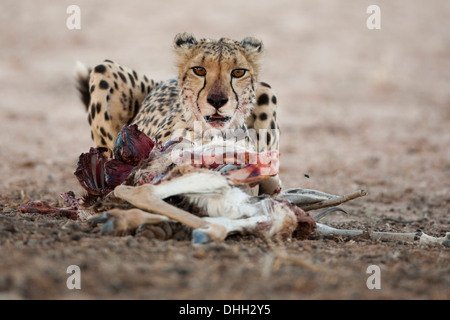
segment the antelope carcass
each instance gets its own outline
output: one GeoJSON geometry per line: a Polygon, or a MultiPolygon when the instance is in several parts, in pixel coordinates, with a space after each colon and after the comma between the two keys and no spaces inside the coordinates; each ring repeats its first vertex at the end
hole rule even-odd
{"type": "MultiPolygon", "coordinates": [[[[97,148],[81,156],[75,173],[80,182],[90,195],[105,197],[114,200],[121,199],[132,205],[132,209],[114,209],[92,219],[93,223],[103,223],[102,233],[121,235],[131,233],[144,224],[180,223],[192,229],[192,238],[194,243],[204,243],[214,240],[222,240],[232,233],[251,234],[264,237],[296,238],[306,239],[313,233],[323,237],[337,235],[348,237],[360,235],[365,232],[361,230],[339,230],[316,222],[326,214],[340,209],[335,205],[366,195],[365,191],[361,190],[344,196],[336,196],[314,190],[300,189],[289,189],[280,193],[258,196],[258,187],[261,183],[278,175],[278,151],[270,151],[258,153],[245,145],[217,139],[206,145],[199,145],[183,139],[170,140],[163,146],[158,146],[138,130],[135,125],[123,128],[116,141],[113,159],[109,159],[105,149],[97,148]],[[307,211],[331,206],[313,218],[307,211]],[[175,207],[168,202],[174,197],[182,198],[175,207]]],[[[380,232],[374,232],[370,237],[384,240],[418,241],[422,243],[439,243],[446,246],[450,244],[450,233],[440,238],[432,237],[420,232],[408,234],[380,232]]]]}

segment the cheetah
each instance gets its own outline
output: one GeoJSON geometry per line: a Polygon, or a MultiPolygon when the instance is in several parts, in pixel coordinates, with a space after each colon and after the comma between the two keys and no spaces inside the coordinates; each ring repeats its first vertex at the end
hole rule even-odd
{"type": "MultiPolygon", "coordinates": [[[[240,41],[235,41],[227,38],[198,40],[191,33],[180,33],[175,36],[173,44],[178,70],[178,78],[157,82],[111,60],[107,60],[91,69],[81,64],[77,65],[77,87],[88,112],[88,121],[91,128],[91,136],[96,146],[113,149],[115,139],[124,125],[137,124],[139,129],[155,141],[162,144],[180,135],[188,139],[195,139],[193,135],[195,126],[200,127],[201,132],[212,130],[223,134],[228,130],[240,130],[248,134],[253,142],[257,151],[278,150],[279,138],[279,128],[277,120],[277,98],[270,85],[264,82],[258,82],[261,60],[264,50],[262,41],[253,37],[247,37],[240,41]]],[[[281,189],[278,176],[270,179],[260,186],[260,193],[273,194],[281,189]]]]}

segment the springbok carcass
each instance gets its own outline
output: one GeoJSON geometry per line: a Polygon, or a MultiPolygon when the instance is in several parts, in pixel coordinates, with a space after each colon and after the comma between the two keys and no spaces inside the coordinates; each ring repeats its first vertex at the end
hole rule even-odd
{"type": "MultiPolygon", "coordinates": [[[[102,223],[102,233],[118,235],[131,234],[144,225],[164,226],[167,232],[163,238],[170,236],[170,226],[181,223],[191,229],[193,243],[204,243],[215,240],[222,240],[233,233],[250,234],[263,237],[286,239],[291,238],[306,239],[313,233],[321,236],[338,235],[349,237],[363,234],[363,230],[339,230],[316,222],[326,213],[340,209],[335,205],[366,195],[362,190],[343,196],[337,196],[313,190],[301,189],[276,190],[272,195],[258,195],[258,185],[278,174],[279,151],[256,152],[245,143],[214,138],[210,143],[198,145],[182,138],[170,140],[164,145],[158,145],[138,130],[134,124],[123,128],[116,140],[113,156],[105,154],[108,150],[101,148],[91,148],[90,152],[81,154],[75,174],[90,196],[101,197],[112,203],[126,202],[131,208],[125,209],[119,205],[91,219],[92,224],[102,223]],[[307,211],[329,207],[313,218],[307,211]],[[173,201],[174,197],[183,201],[173,201]]],[[[408,234],[396,234],[384,232],[373,232],[371,237],[390,240],[398,239],[450,245],[450,233],[441,238],[435,238],[419,232],[408,234]]]]}
{"type": "Polygon", "coordinates": [[[133,232],[139,226],[143,224],[177,221],[193,229],[193,242],[198,243],[222,239],[233,233],[248,233],[266,237],[278,236],[282,238],[298,237],[307,238],[316,227],[314,218],[289,201],[268,196],[257,196],[258,184],[278,174],[278,151],[272,151],[257,153],[225,140],[217,139],[206,145],[199,145],[183,139],[172,140],[162,146],[157,146],[147,137],[139,132],[136,126],[124,127],[116,140],[113,159],[108,159],[104,149],[92,148],[90,152],[81,155],[75,174],[84,188],[92,195],[123,200],[136,207],[128,210],[115,209],[93,219],[95,223],[104,222],[103,232],[121,235],[133,232]],[[163,201],[176,196],[183,197],[184,205],[178,207],[163,201]],[[200,216],[189,212],[193,207],[202,212],[200,216]]]}

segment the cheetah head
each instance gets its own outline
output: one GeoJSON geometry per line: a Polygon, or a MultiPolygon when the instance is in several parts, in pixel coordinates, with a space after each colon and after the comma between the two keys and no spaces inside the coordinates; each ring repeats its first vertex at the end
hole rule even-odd
{"type": "Polygon", "coordinates": [[[248,37],[239,42],[224,38],[218,40],[206,39],[197,40],[191,33],[181,33],[174,38],[174,47],[178,62],[178,80],[182,104],[185,109],[185,119],[189,122],[200,121],[205,129],[213,128],[218,130],[241,128],[255,103],[255,89],[259,68],[259,64],[263,51],[263,45],[261,41],[252,37],[248,37]]]}

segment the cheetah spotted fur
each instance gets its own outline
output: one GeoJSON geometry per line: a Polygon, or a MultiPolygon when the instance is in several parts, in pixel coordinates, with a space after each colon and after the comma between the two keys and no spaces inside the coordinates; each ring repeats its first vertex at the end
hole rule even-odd
{"type": "MultiPolygon", "coordinates": [[[[209,39],[197,39],[190,33],[179,33],[174,40],[174,49],[177,60],[178,78],[159,82],[155,82],[129,68],[108,59],[91,69],[81,64],[77,65],[77,84],[82,100],[87,108],[92,140],[97,147],[104,147],[113,150],[114,140],[124,125],[135,123],[148,136],[159,143],[164,143],[169,139],[181,136],[193,139],[194,123],[201,124],[203,130],[213,129],[219,132],[236,129],[254,133],[253,139],[258,151],[277,150],[279,142],[279,129],[276,116],[277,106],[277,99],[269,84],[257,81],[263,50],[263,43],[256,38],[248,37],[239,42],[225,38],[217,40],[209,39]]],[[[260,185],[260,192],[271,194],[280,190],[278,175],[260,185]]]]}

